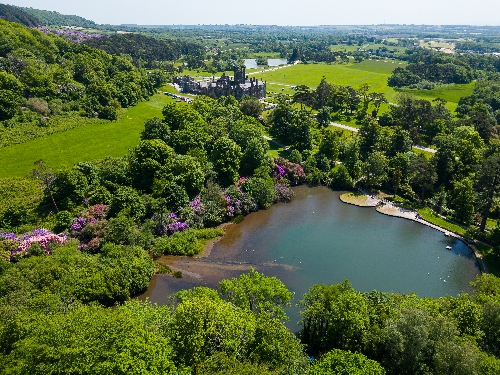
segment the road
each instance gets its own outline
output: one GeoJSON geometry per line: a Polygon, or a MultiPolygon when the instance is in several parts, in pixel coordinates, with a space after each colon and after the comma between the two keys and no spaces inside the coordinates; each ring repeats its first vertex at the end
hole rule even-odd
{"type": "MultiPolygon", "coordinates": [[[[349,131],[356,132],[356,133],[359,132],[359,129],[357,128],[342,124],[333,122],[331,122],[330,125],[336,127],[344,129],[349,131]]],[[[424,151],[431,153],[436,153],[436,150],[434,149],[428,148],[418,145],[413,145],[412,148],[424,151]]]]}

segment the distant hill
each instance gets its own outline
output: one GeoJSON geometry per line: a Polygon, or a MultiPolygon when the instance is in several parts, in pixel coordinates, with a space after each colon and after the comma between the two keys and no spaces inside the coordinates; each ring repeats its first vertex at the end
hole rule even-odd
{"type": "Polygon", "coordinates": [[[10,22],[16,22],[28,27],[36,27],[41,24],[40,20],[35,16],[25,11],[21,8],[9,5],[0,4],[0,18],[10,22]]]}
{"type": "Polygon", "coordinates": [[[40,10],[31,8],[19,8],[39,20],[41,24],[49,26],[74,26],[88,28],[93,28],[97,26],[95,22],[91,21],[79,16],[73,15],[66,15],[53,11],[40,10]]]}

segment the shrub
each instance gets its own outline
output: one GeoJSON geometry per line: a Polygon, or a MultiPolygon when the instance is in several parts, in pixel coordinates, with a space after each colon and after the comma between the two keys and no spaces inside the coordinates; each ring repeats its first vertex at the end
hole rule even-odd
{"type": "Polygon", "coordinates": [[[29,98],[27,102],[27,107],[31,109],[31,110],[40,114],[44,116],[46,116],[50,114],[50,110],[49,105],[45,100],[37,98],[29,98]]]}

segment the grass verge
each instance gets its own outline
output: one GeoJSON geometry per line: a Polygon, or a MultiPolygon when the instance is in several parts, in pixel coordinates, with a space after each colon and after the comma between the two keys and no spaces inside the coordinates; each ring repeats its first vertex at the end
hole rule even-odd
{"type": "Polygon", "coordinates": [[[417,210],[419,214],[423,217],[423,219],[431,223],[441,227],[449,231],[460,235],[465,237],[467,232],[467,228],[460,225],[454,223],[435,214],[430,208],[426,207],[417,210]]]}

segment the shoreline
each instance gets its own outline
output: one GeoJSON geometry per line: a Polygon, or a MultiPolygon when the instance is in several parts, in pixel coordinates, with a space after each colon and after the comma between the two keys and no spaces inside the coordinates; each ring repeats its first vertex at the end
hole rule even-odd
{"type": "Polygon", "coordinates": [[[379,213],[389,216],[397,217],[417,222],[439,231],[448,236],[456,238],[461,241],[469,247],[474,255],[479,266],[480,272],[484,274],[490,273],[483,256],[470,240],[464,237],[439,226],[431,223],[425,220],[414,210],[403,209],[387,201],[368,194],[364,192],[360,193],[355,193],[350,192],[342,194],[339,198],[342,202],[360,207],[373,207],[379,213]]]}

